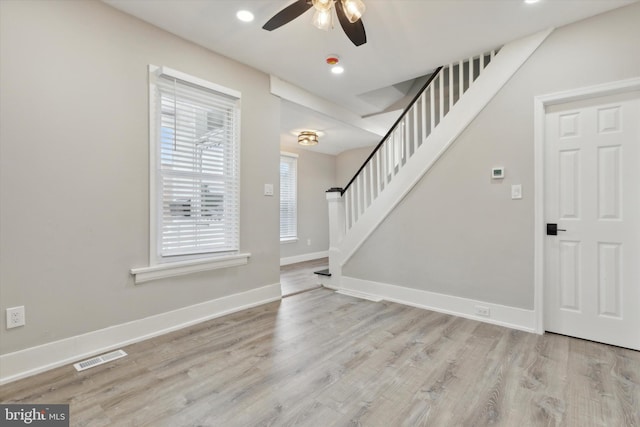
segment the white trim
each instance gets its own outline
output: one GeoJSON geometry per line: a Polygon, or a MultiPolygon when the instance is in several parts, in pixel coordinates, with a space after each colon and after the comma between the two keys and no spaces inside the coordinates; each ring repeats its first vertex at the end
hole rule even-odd
{"type": "Polygon", "coordinates": [[[11,382],[118,348],[232,313],[260,305],[279,300],[281,296],[280,284],[278,283],[216,299],[156,315],[49,343],[0,356],[0,384],[11,382]]]}
{"type": "Polygon", "coordinates": [[[281,151],[280,154],[282,156],[290,157],[295,158],[299,158],[299,155],[298,154],[289,152],[281,151]]]}
{"type": "Polygon", "coordinates": [[[328,251],[322,251],[318,252],[309,253],[288,257],[280,258],[280,266],[288,265],[301,262],[309,261],[322,258],[328,257],[328,251]]]}
{"type": "Polygon", "coordinates": [[[448,314],[528,332],[535,332],[535,311],[487,302],[448,295],[388,284],[343,276],[342,278],[339,292],[370,300],[382,299],[410,306],[448,314]],[[489,308],[491,313],[490,317],[475,315],[475,305],[489,308]]]}
{"type": "Polygon", "coordinates": [[[288,238],[280,239],[280,243],[283,244],[296,243],[298,242],[298,238],[296,237],[290,237],[292,238],[288,238]]]}
{"type": "Polygon", "coordinates": [[[544,237],[545,233],[544,178],[544,169],[545,120],[547,107],[554,105],[609,95],[640,90],[640,76],[628,79],[611,82],[538,96],[534,97],[534,309],[536,317],[535,331],[540,334],[544,333],[544,237]]]}
{"type": "Polygon", "coordinates": [[[340,294],[354,297],[371,301],[376,302],[381,302],[384,298],[377,296],[361,292],[345,289],[340,289],[335,292],[339,294],[340,294]]]}
{"type": "Polygon", "coordinates": [[[248,258],[252,255],[249,253],[242,253],[240,254],[228,255],[208,258],[173,262],[154,265],[146,267],[133,268],[129,271],[134,277],[136,284],[164,278],[217,269],[244,265],[248,263],[248,258]]]}
{"type": "Polygon", "coordinates": [[[158,77],[163,75],[174,78],[198,86],[202,87],[239,99],[241,98],[241,92],[236,90],[231,89],[185,73],[173,69],[165,66],[156,67],[158,66],[149,65],[150,71],[155,73],[158,77]]]}
{"type": "MultiPolygon", "coordinates": [[[[236,137],[237,153],[238,159],[242,150],[241,141],[242,141],[240,121],[241,111],[241,92],[208,81],[167,67],[148,64],[148,99],[149,103],[148,114],[149,138],[149,255],[149,265],[154,266],[166,263],[178,263],[188,261],[199,258],[210,259],[218,256],[213,252],[202,254],[186,254],[173,257],[161,255],[158,247],[159,237],[162,233],[162,223],[158,219],[158,215],[162,210],[162,198],[158,194],[161,180],[159,167],[160,161],[160,151],[158,145],[157,124],[159,123],[160,115],[155,96],[157,87],[157,78],[161,76],[168,76],[187,83],[215,91],[226,96],[233,97],[237,102],[234,112],[234,133],[236,137]]],[[[234,248],[239,250],[239,244],[241,233],[241,193],[240,195],[242,173],[240,160],[237,160],[237,195],[238,201],[237,214],[238,218],[237,231],[237,244],[234,248]]],[[[218,263],[215,267],[207,268],[207,270],[226,267],[223,263],[218,263]]],[[[182,273],[176,273],[164,277],[176,276],[182,273]]],[[[232,264],[228,266],[240,265],[232,264]]]]}
{"type": "Polygon", "coordinates": [[[338,121],[372,133],[381,136],[385,134],[387,129],[374,121],[367,120],[355,113],[339,105],[311,93],[299,87],[285,81],[273,75],[270,75],[270,89],[271,93],[285,100],[305,107],[323,114],[338,121]]]}
{"type": "Polygon", "coordinates": [[[444,118],[415,153],[410,162],[406,164],[350,229],[340,244],[340,265],[344,265],[372,233],[403,199],[461,134],[549,35],[554,29],[549,29],[505,45],[450,112],[444,118]]]}
{"type": "Polygon", "coordinates": [[[148,189],[149,199],[149,263],[152,265],[158,264],[159,258],[157,252],[158,242],[157,237],[160,231],[156,213],[158,209],[157,205],[158,201],[157,197],[158,177],[158,160],[157,139],[156,128],[154,124],[159,118],[153,117],[157,112],[154,94],[156,89],[156,85],[152,75],[157,75],[159,67],[151,64],[148,67],[148,99],[149,103],[148,110],[149,145],[149,185],[148,189]]]}

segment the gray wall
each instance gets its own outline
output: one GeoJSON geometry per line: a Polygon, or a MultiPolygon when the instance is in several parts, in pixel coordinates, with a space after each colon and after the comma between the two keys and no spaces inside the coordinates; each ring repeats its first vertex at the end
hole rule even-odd
{"type": "Polygon", "coordinates": [[[371,153],[375,147],[369,147],[353,149],[341,152],[336,158],[336,186],[344,188],[371,153]]]}
{"type": "Polygon", "coordinates": [[[0,326],[0,350],[2,354],[279,282],[278,198],[262,196],[264,182],[278,184],[280,100],[269,93],[269,76],[206,50],[95,1],[50,1],[0,1],[0,122],[0,309],[25,304],[27,325],[10,331],[0,326]],[[128,269],[148,265],[149,226],[148,113],[147,64],[164,65],[242,92],[241,250],[252,253],[248,265],[134,285],[128,269]]]}
{"type": "Polygon", "coordinates": [[[335,185],[335,178],[336,164],[334,156],[291,147],[282,147],[282,151],[299,154],[297,167],[298,183],[297,191],[298,199],[298,241],[280,244],[280,257],[283,258],[328,250],[329,246],[328,210],[325,191],[335,185]],[[311,239],[311,244],[307,245],[307,239],[311,239]]]}
{"type": "Polygon", "coordinates": [[[541,46],[463,133],[455,143],[365,243],[345,266],[343,273],[348,276],[528,309],[533,309],[534,206],[533,199],[533,97],[538,95],[640,76],[640,4],[636,4],[558,29],[541,46]],[[505,166],[506,178],[499,182],[490,180],[490,169],[495,166],[505,166]],[[510,200],[510,185],[522,183],[524,199],[510,200]]]}

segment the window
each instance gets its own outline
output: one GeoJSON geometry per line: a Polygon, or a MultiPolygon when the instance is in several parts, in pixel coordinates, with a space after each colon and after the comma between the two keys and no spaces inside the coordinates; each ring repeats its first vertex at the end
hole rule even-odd
{"type": "Polygon", "coordinates": [[[155,240],[156,261],[164,262],[239,251],[239,146],[240,94],[230,90],[166,68],[158,68],[151,76],[152,87],[151,100],[151,129],[155,176],[154,182],[155,204],[155,240]]]}
{"type": "Polygon", "coordinates": [[[149,265],[130,269],[136,284],[169,277],[247,264],[251,253],[239,253],[240,219],[240,93],[169,68],[149,65],[150,179],[150,226],[149,265]]]}
{"type": "Polygon", "coordinates": [[[280,242],[297,241],[297,155],[290,153],[281,153],[280,160],[280,242]]]}

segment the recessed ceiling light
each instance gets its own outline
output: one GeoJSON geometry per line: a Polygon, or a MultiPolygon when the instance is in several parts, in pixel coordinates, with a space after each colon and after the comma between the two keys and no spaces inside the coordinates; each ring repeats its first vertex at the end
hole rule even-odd
{"type": "Polygon", "coordinates": [[[336,65],[331,68],[331,72],[334,74],[341,74],[344,72],[344,68],[342,66],[336,65]]]}
{"type": "Polygon", "coordinates": [[[533,4],[539,2],[539,0],[525,0],[523,1],[527,4],[533,4]]]}
{"type": "Polygon", "coordinates": [[[252,22],[254,19],[254,14],[247,10],[241,10],[237,12],[236,16],[240,21],[245,22],[252,22]]]}

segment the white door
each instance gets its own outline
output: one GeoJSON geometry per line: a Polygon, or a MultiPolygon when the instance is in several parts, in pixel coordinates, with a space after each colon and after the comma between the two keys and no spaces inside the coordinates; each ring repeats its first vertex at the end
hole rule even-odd
{"type": "Polygon", "coordinates": [[[545,129],[545,217],[547,223],[556,223],[558,229],[566,230],[545,237],[544,327],[548,331],[640,350],[640,91],[625,93],[552,106],[547,109],[545,129]]]}

